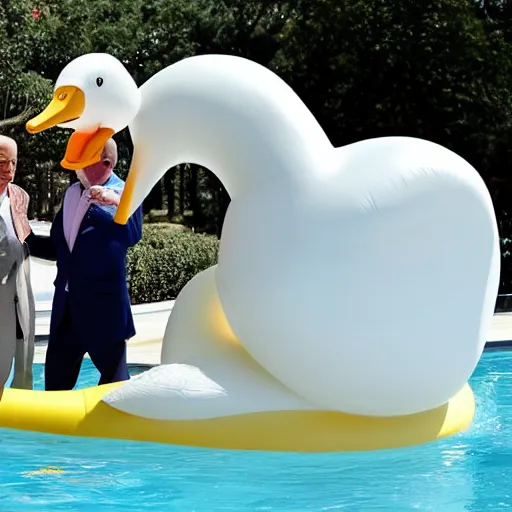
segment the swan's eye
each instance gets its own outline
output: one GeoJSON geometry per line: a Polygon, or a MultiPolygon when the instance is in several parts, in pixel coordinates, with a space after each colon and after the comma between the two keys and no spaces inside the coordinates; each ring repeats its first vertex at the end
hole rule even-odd
{"type": "Polygon", "coordinates": [[[96,83],[98,87],[101,87],[103,83],[103,78],[99,77],[96,79],[96,83]]]}

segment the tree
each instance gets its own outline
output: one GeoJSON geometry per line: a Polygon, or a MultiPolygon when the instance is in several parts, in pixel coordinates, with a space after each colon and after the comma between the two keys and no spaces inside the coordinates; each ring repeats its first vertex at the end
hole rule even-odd
{"type": "MultiPolygon", "coordinates": [[[[512,0],[406,0],[396,3],[380,0],[245,0],[129,0],[89,2],[85,0],[40,0],[34,17],[34,4],[25,0],[5,0],[0,7],[0,130],[15,136],[20,146],[20,179],[32,196],[36,213],[51,216],[71,175],[58,166],[70,133],[57,129],[29,137],[23,123],[50,99],[52,86],[64,66],[79,55],[91,52],[109,52],[121,60],[139,85],[165,67],[181,59],[202,53],[222,53],[249,58],[273,70],[292,86],[321,123],[334,145],[342,145],[366,138],[393,135],[415,136],[438,142],[466,158],[484,177],[493,198],[504,242],[504,254],[508,254],[508,240],[512,240],[511,169],[512,57],[512,0]]],[[[171,170],[155,188],[146,203],[146,209],[168,205],[170,217],[193,209],[193,227],[218,231],[230,199],[220,183],[208,170],[189,165],[171,170]]],[[[119,173],[125,178],[133,150],[127,129],[116,135],[120,152],[119,173]]],[[[512,265],[504,258],[504,266],[502,290],[512,289],[512,265]]]]}

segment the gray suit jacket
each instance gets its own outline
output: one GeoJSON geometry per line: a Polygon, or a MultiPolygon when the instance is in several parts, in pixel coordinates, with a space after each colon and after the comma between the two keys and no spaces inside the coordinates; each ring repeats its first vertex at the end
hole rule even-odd
{"type": "Polygon", "coordinates": [[[10,199],[13,222],[17,237],[23,245],[23,259],[17,264],[16,285],[16,310],[21,333],[17,336],[14,366],[14,377],[12,387],[23,389],[33,389],[33,369],[35,333],[35,302],[31,282],[29,253],[25,240],[30,232],[30,226],[28,222],[28,212],[29,196],[25,191],[16,185],[10,184],[8,188],[8,194],[10,199]]]}

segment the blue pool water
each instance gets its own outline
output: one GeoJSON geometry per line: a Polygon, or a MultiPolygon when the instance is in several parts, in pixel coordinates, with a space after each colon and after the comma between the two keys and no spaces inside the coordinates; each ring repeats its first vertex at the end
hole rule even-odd
{"type": "MultiPolygon", "coordinates": [[[[0,430],[0,512],[51,512],[62,511],[95,512],[111,511],[140,512],[318,512],[322,511],[379,512],[429,511],[442,512],[478,512],[511,510],[512,504],[512,351],[486,352],[471,381],[477,400],[477,416],[470,431],[439,442],[407,449],[355,454],[324,454],[316,455],[227,452],[176,447],[165,445],[71,438],[4,430],[0,430]],[[29,473],[50,465],[63,469],[61,474],[33,474],[29,473]]],[[[87,361],[80,377],[80,387],[96,383],[98,375],[87,361]]],[[[37,368],[38,387],[42,384],[42,366],[37,368]]]]}

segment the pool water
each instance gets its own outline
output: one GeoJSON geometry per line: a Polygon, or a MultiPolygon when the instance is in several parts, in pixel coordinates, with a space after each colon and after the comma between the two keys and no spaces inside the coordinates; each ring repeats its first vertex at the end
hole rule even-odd
{"type": "MultiPolygon", "coordinates": [[[[153,444],[61,437],[0,429],[0,512],[112,511],[205,512],[313,512],[327,511],[376,512],[434,511],[439,512],[477,512],[510,510],[512,506],[512,352],[496,351],[485,353],[471,380],[477,399],[477,418],[469,431],[445,440],[406,449],[354,454],[277,454],[204,450],[153,444]],[[30,473],[48,466],[57,466],[63,473],[45,474],[30,473]]],[[[80,386],[94,385],[99,377],[96,371],[87,360],[80,377],[80,386]]],[[[38,387],[42,385],[42,366],[37,366],[38,387]]]]}

